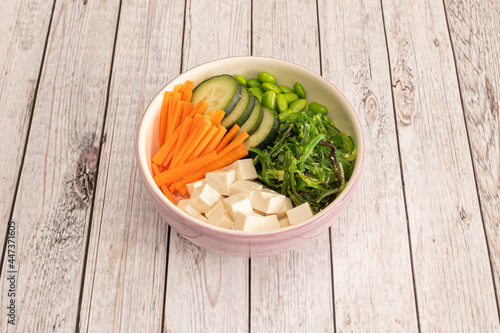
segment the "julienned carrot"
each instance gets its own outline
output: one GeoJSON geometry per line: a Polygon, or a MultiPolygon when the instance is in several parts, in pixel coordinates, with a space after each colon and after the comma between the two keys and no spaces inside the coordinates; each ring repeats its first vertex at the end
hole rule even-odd
{"type": "Polygon", "coordinates": [[[186,144],[186,149],[182,152],[180,152],[180,158],[178,163],[179,165],[184,163],[208,132],[212,126],[211,122],[208,122],[210,121],[204,119],[202,125],[200,125],[189,144],[187,146],[186,144]]]}
{"type": "Polygon", "coordinates": [[[164,143],[164,139],[168,120],[168,107],[169,103],[170,91],[164,92],[164,96],[161,109],[160,117],[159,138],[160,145],[161,147],[164,143]]]}
{"type": "Polygon", "coordinates": [[[202,152],[201,154],[205,154],[215,149],[224,136],[227,131],[227,130],[224,126],[220,125],[218,125],[217,128],[218,130],[212,141],[209,142],[209,143],[202,152]]]}
{"type": "Polygon", "coordinates": [[[173,115],[176,102],[176,101],[180,100],[181,96],[180,92],[175,91],[173,93],[172,91],[169,101],[169,111],[167,121],[167,125],[165,134],[164,139],[164,141],[168,139],[172,134],[174,131],[174,115],[173,115]]]}
{"type": "Polygon", "coordinates": [[[183,123],[181,127],[181,132],[180,130],[179,138],[173,150],[174,150],[173,154],[178,154],[179,151],[183,144],[187,139],[193,125],[194,121],[193,119],[189,118],[185,118],[183,123]]]}
{"type": "Polygon", "coordinates": [[[194,87],[194,82],[189,80],[186,80],[185,84],[184,85],[184,91],[192,91],[194,87]]]}
{"type": "Polygon", "coordinates": [[[219,152],[219,158],[225,155],[234,150],[240,145],[242,145],[244,140],[246,140],[249,136],[246,131],[244,131],[241,133],[235,138],[223,149],[219,152]]]}
{"type": "Polygon", "coordinates": [[[248,152],[244,145],[241,146],[229,153],[213,162],[198,170],[187,175],[180,180],[173,183],[173,184],[178,191],[189,183],[199,180],[203,178],[207,172],[209,172],[220,169],[245,156],[248,155],[248,152]]]}
{"type": "Polygon", "coordinates": [[[233,138],[239,130],[240,128],[236,123],[227,133],[220,142],[217,146],[215,150],[219,153],[233,138]]]}
{"type": "Polygon", "coordinates": [[[190,130],[188,135],[184,142],[178,140],[177,147],[175,147],[175,152],[173,152],[172,156],[166,156],[171,158],[170,161],[170,167],[174,167],[178,165],[180,161],[182,155],[187,149],[187,148],[191,143],[200,126],[201,126],[204,121],[204,117],[201,115],[196,115],[193,120],[193,123],[190,130]]]}
{"type": "Polygon", "coordinates": [[[210,111],[208,115],[209,115],[209,121],[212,122],[213,122],[213,121],[215,117],[217,112],[216,110],[211,110],[213,111],[210,111]]]}
{"type": "MultiPolygon", "coordinates": [[[[166,185],[161,185],[160,188],[166,197],[175,205],[177,205],[177,203],[173,197],[173,196],[169,190],[166,185]]],[[[159,168],[157,164],[153,162],[152,164],[153,176],[156,176],[160,174],[159,168]]]]}
{"type": "Polygon", "coordinates": [[[214,118],[211,123],[215,126],[221,125],[220,124],[225,115],[225,111],[221,110],[217,110],[214,118]]]}
{"type": "Polygon", "coordinates": [[[189,116],[193,110],[194,108],[194,103],[187,102],[184,108],[184,113],[182,119],[183,119],[189,116]]]}
{"type": "Polygon", "coordinates": [[[192,91],[187,91],[185,90],[182,94],[182,100],[185,101],[190,101],[193,93],[192,91]]]}
{"type": "Polygon", "coordinates": [[[198,157],[201,156],[204,149],[210,142],[214,137],[218,131],[218,128],[214,126],[211,126],[206,134],[194,149],[191,154],[187,159],[186,161],[189,161],[198,157]]]}
{"type": "Polygon", "coordinates": [[[187,186],[182,187],[180,190],[177,190],[182,194],[180,195],[186,196],[184,195],[188,194],[187,186]]]}
{"type": "Polygon", "coordinates": [[[160,149],[155,155],[152,159],[152,161],[158,164],[163,164],[163,162],[165,158],[176,142],[180,133],[180,128],[177,129],[167,140],[161,147],[160,149]]]}
{"type": "Polygon", "coordinates": [[[211,152],[211,153],[204,155],[185,163],[178,166],[165,171],[162,173],[154,177],[156,184],[160,186],[165,184],[177,181],[181,179],[185,176],[197,171],[201,168],[212,163],[217,160],[218,157],[216,151],[211,152]]]}
{"type": "Polygon", "coordinates": [[[189,116],[191,118],[193,118],[196,114],[200,114],[204,111],[208,104],[208,103],[203,100],[199,100],[201,101],[195,106],[193,110],[189,116]]]}
{"type": "Polygon", "coordinates": [[[175,132],[175,129],[181,125],[181,122],[183,118],[184,109],[185,105],[186,102],[182,101],[183,100],[179,100],[175,102],[174,111],[173,109],[172,117],[171,121],[173,122],[173,129],[175,132]]]}
{"type": "Polygon", "coordinates": [[[183,90],[184,86],[183,84],[178,84],[174,86],[174,90],[175,92],[179,92],[183,90]]]}

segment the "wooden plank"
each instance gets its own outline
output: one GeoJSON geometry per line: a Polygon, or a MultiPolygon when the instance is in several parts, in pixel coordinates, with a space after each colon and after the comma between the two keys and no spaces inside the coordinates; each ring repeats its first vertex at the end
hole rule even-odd
{"type": "MultiPolygon", "coordinates": [[[[218,255],[197,247],[178,234],[172,229],[170,240],[168,270],[166,293],[164,329],[168,332],[241,332],[248,329],[248,260],[246,259],[218,255]]],[[[251,3],[247,1],[235,1],[227,2],[194,0],[187,2],[185,22],[183,57],[183,71],[210,60],[230,56],[250,54],[250,31],[251,3]]]]}
{"type": "Polygon", "coordinates": [[[179,74],[184,12],[184,0],[178,0],[166,6],[160,1],[137,1],[127,0],[122,2],[105,127],[106,140],[102,147],[96,196],[91,229],[88,256],[82,300],[80,331],[99,331],[160,332],[162,328],[163,302],[167,256],[168,226],[156,211],[138,174],[135,155],[135,132],[145,110],[153,96],[170,80],[179,74]]]}
{"type": "Polygon", "coordinates": [[[53,1],[37,0],[0,1],[0,56],[0,119],[0,153],[2,157],[0,161],[0,210],[0,249],[4,249],[5,233],[14,200],[16,185],[20,171],[37,84],[53,6],[53,1]]]}
{"type": "Polygon", "coordinates": [[[359,0],[354,3],[323,1],[318,2],[323,75],[341,90],[352,104],[358,114],[364,130],[366,146],[364,171],[351,203],[332,226],[332,246],[336,327],[337,331],[400,331],[409,332],[418,330],[416,307],[415,303],[409,242],[398,153],[398,149],[390,84],[390,76],[380,1],[359,0]]]}
{"type": "Polygon", "coordinates": [[[497,305],[500,301],[500,245],[500,119],[499,115],[500,75],[500,43],[498,37],[500,30],[500,2],[486,1],[460,1],[446,0],[445,5],[458,74],[463,106],[465,111],[468,133],[475,169],[475,174],[481,206],[484,225],[487,237],[497,293],[497,305]]]}
{"type": "MultiPolygon", "coordinates": [[[[17,262],[18,266],[16,304],[17,324],[8,328],[23,332],[69,332],[76,328],[83,260],[86,248],[86,238],[95,181],[99,146],[101,138],[102,124],[107,96],[108,81],[117,19],[119,1],[95,1],[56,1],[48,44],[26,152],[26,156],[15,204],[13,218],[17,223],[17,262]]],[[[0,330],[7,331],[6,323],[2,315],[0,330]]],[[[6,293],[1,293],[2,307],[8,301],[6,293]]],[[[1,290],[7,290],[6,279],[1,278],[1,290]]],[[[6,265],[2,268],[5,275],[6,265]]]]}
{"type": "MultiPolygon", "coordinates": [[[[267,258],[251,259],[251,330],[256,332],[273,331],[334,332],[330,246],[328,231],[324,231],[320,236],[296,250],[278,256],[267,258]]],[[[320,65],[316,1],[253,1],[253,54],[284,59],[304,66],[318,73],[320,72],[320,65]]],[[[279,82],[279,73],[274,73],[277,77],[279,82]]]]}
{"type": "Polygon", "coordinates": [[[420,327],[424,331],[494,331],[500,329],[491,270],[475,184],[470,153],[456,73],[443,4],[439,1],[431,2],[405,1],[383,1],[386,36],[388,44],[395,107],[409,222],[420,327]]]}

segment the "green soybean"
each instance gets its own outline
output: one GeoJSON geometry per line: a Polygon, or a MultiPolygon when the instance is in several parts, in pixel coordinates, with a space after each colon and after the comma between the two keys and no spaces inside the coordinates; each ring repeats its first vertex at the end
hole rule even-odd
{"type": "Polygon", "coordinates": [[[260,72],[257,77],[257,78],[261,83],[268,82],[274,84],[276,84],[276,78],[271,74],[267,72],[260,72]]]}
{"type": "Polygon", "coordinates": [[[290,104],[289,109],[293,111],[294,112],[298,112],[303,110],[306,109],[307,105],[307,100],[303,99],[299,99],[290,104]]]}
{"type": "Polygon", "coordinates": [[[259,89],[261,85],[260,81],[254,78],[252,79],[247,80],[247,86],[250,87],[259,87],[259,89]]]}
{"type": "Polygon", "coordinates": [[[281,92],[281,91],[276,85],[269,82],[264,82],[263,84],[262,82],[261,88],[265,91],[273,91],[277,94],[280,94],[281,92]]]}
{"type": "Polygon", "coordinates": [[[297,82],[298,83],[295,83],[293,88],[295,93],[296,93],[299,98],[304,99],[306,98],[306,94],[304,89],[302,85],[301,84],[297,82]]]}
{"type": "Polygon", "coordinates": [[[286,111],[288,108],[288,103],[284,95],[282,94],[277,94],[276,100],[276,104],[278,109],[280,113],[286,111]]]}
{"type": "Polygon", "coordinates": [[[261,103],[262,99],[264,92],[261,88],[257,87],[253,87],[249,88],[249,90],[261,103]]]}
{"type": "Polygon", "coordinates": [[[291,110],[287,110],[278,114],[278,119],[281,123],[285,123],[287,120],[294,121],[298,119],[299,118],[299,114],[298,113],[291,110]]]}
{"type": "Polygon", "coordinates": [[[236,75],[235,78],[240,84],[241,85],[245,87],[247,87],[247,81],[244,77],[240,75],[236,75]]]}
{"type": "Polygon", "coordinates": [[[318,113],[324,115],[327,113],[327,108],[323,105],[316,102],[313,102],[309,104],[309,110],[315,113],[318,113]]]}
{"type": "Polygon", "coordinates": [[[285,98],[288,104],[289,105],[294,102],[294,101],[299,99],[299,97],[294,93],[286,93],[282,95],[285,97],[285,98]]]}
{"type": "Polygon", "coordinates": [[[278,88],[282,91],[280,92],[284,94],[287,93],[294,93],[294,90],[291,88],[287,86],[283,85],[279,85],[278,88]]]}
{"type": "Polygon", "coordinates": [[[273,91],[266,91],[263,96],[262,99],[262,105],[267,107],[273,110],[276,106],[276,93],[273,91]]]}

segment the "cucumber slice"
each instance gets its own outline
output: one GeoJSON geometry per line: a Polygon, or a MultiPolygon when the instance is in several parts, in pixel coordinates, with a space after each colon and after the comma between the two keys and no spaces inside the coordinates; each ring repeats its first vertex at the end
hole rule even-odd
{"type": "Polygon", "coordinates": [[[252,135],[257,129],[261,123],[262,122],[263,114],[260,102],[255,97],[255,103],[249,118],[247,120],[241,127],[239,132],[237,134],[238,136],[241,132],[246,131],[248,135],[252,135]]]}
{"type": "Polygon", "coordinates": [[[196,106],[201,99],[208,103],[208,104],[204,112],[206,114],[213,110],[225,110],[226,115],[230,114],[240,99],[241,97],[241,85],[230,75],[224,74],[222,75],[214,76],[200,83],[193,91],[191,102],[196,106]]]}
{"type": "Polygon", "coordinates": [[[254,105],[254,98],[253,94],[249,93],[248,89],[242,86],[241,91],[241,97],[239,101],[234,108],[231,113],[225,116],[221,123],[222,126],[228,128],[236,124],[240,126],[247,120],[250,115],[254,105]]]}
{"type": "Polygon", "coordinates": [[[261,123],[257,130],[244,141],[244,144],[247,149],[254,147],[264,148],[273,141],[277,134],[280,125],[277,114],[275,111],[267,107],[262,107],[263,118],[261,123]]]}

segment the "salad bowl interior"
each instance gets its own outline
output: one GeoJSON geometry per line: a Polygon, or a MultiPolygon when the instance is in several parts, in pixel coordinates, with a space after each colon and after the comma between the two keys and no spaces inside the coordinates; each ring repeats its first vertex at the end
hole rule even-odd
{"type": "Polygon", "coordinates": [[[247,56],[220,59],[197,66],[181,74],[166,85],[153,99],[145,111],[136,136],[136,155],[140,176],[156,208],[169,225],[188,240],[201,247],[217,253],[247,257],[258,257],[275,255],[295,249],[324,232],[335,221],[335,217],[349,201],[360,177],[364,159],[364,139],[361,124],[354,110],[342,93],[324,78],[308,69],[290,62],[273,58],[247,56]],[[221,74],[242,75],[248,79],[257,77],[258,73],[263,71],[271,73],[277,78],[279,84],[293,86],[295,82],[300,82],[306,91],[308,103],[314,101],[327,106],[329,118],[335,122],[335,126],[352,137],[357,149],[357,156],[351,178],[342,192],[326,207],[305,222],[276,230],[263,232],[254,232],[226,229],[208,224],[192,217],[178,208],[167,199],[156,185],[152,176],[150,162],[152,157],[160,148],[158,140],[160,111],[164,92],[173,90],[175,85],[190,80],[196,85],[213,76],[221,74]]]}

